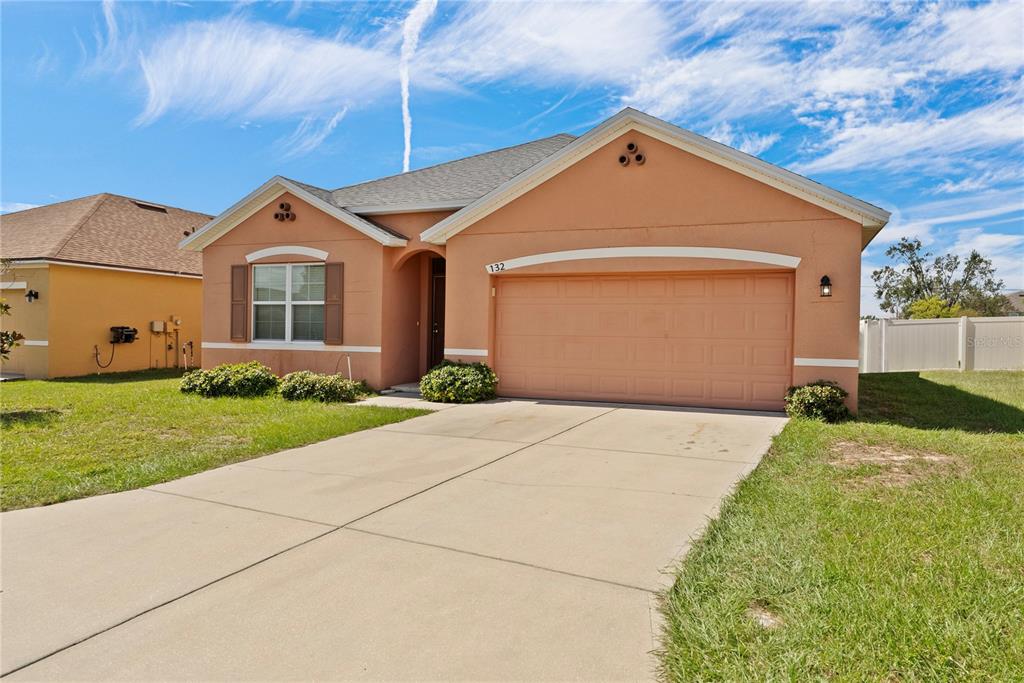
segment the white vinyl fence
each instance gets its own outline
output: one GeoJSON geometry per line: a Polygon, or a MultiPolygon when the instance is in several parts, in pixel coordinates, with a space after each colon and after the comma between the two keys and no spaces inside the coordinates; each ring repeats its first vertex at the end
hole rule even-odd
{"type": "Polygon", "coordinates": [[[1024,369],[1024,317],[963,317],[951,319],[881,320],[860,321],[860,372],[894,372],[936,369],[977,370],[1024,369]]]}

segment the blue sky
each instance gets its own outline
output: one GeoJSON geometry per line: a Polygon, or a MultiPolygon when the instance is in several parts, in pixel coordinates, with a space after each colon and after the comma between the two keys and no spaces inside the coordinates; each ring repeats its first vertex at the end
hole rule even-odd
{"type": "Polygon", "coordinates": [[[863,313],[878,312],[867,279],[888,244],[902,236],[920,237],[934,253],[980,251],[993,259],[1008,288],[1024,288],[1024,4],[1010,1],[978,4],[817,2],[583,3],[415,3],[7,2],[0,4],[2,83],[0,210],[8,211],[106,191],[216,214],[276,173],[328,188],[403,171],[407,132],[412,169],[561,132],[581,133],[627,104],[814,178],[894,212],[892,222],[864,254],[863,313]],[[403,118],[403,91],[407,86],[409,119],[403,118]]]}

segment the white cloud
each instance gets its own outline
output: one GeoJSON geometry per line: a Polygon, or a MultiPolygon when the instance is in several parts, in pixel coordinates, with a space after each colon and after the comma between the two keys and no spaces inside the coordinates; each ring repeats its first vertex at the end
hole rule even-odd
{"type": "MultiPolygon", "coordinates": [[[[366,106],[390,94],[396,81],[408,93],[408,68],[415,71],[417,89],[465,93],[486,84],[603,89],[605,98],[706,131],[725,124],[750,132],[731,143],[755,154],[771,149],[774,134],[761,132],[766,122],[788,130],[796,122],[805,127],[796,152],[801,171],[819,172],[874,168],[923,171],[942,180],[937,193],[980,186],[969,179],[996,172],[995,162],[965,163],[964,157],[1020,145],[1024,139],[1020,71],[1024,64],[1024,16],[1016,0],[975,5],[802,2],[738,4],[730,1],[677,4],[643,2],[489,2],[452,4],[428,24],[430,0],[409,13],[407,40],[401,41],[402,16],[388,8],[375,22],[360,14],[357,29],[313,32],[252,21],[244,7],[218,19],[180,24],[161,34],[140,31],[132,10],[103,5],[107,34],[96,60],[116,68],[129,53],[142,67],[148,101],[138,121],[146,124],[172,111],[205,118],[325,120],[344,107],[366,106]],[[955,93],[943,104],[947,85],[955,93]]],[[[411,152],[411,120],[406,99],[403,106],[408,157],[411,152]]]]}
{"type": "Polygon", "coordinates": [[[36,208],[41,205],[28,203],[16,202],[0,202],[0,214],[26,210],[36,208]]]}
{"type": "Polygon", "coordinates": [[[177,27],[151,45],[139,58],[147,89],[147,104],[138,122],[149,123],[170,111],[177,111],[197,117],[284,118],[296,116],[325,115],[345,107],[370,101],[389,89],[397,79],[397,59],[380,46],[323,38],[305,31],[254,22],[241,17],[229,17],[215,21],[186,23],[177,27]]]}
{"type": "Polygon", "coordinates": [[[756,156],[770,148],[780,139],[780,135],[776,133],[763,134],[749,133],[735,130],[730,123],[724,122],[717,125],[707,133],[708,137],[721,143],[735,148],[748,154],[756,156]]]}
{"type": "Polygon", "coordinates": [[[304,155],[318,148],[333,131],[347,113],[347,106],[325,120],[311,115],[303,118],[294,132],[282,141],[282,145],[285,149],[285,157],[289,158],[304,155]]]}
{"type": "Polygon", "coordinates": [[[1019,230],[1015,233],[999,233],[986,231],[978,226],[958,231],[955,242],[948,251],[965,257],[972,251],[978,251],[982,256],[991,260],[995,268],[997,277],[1003,280],[1006,289],[1024,289],[1024,217],[1018,224],[1019,230]]]}
{"type": "Polygon", "coordinates": [[[1008,160],[1002,166],[983,171],[978,174],[970,174],[956,181],[949,179],[945,180],[931,191],[936,194],[957,194],[984,191],[1005,183],[1014,183],[1020,186],[1024,180],[1024,165],[1008,160]]]}
{"type": "Polygon", "coordinates": [[[626,83],[636,71],[662,56],[669,43],[673,29],[662,7],[651,2],[625,3],[574,2],[534,3],[498,2],[459,4],[453,17],[423,44],[416,62],[442,76],[464,83],[478,83],[515,77],[519,83],[550,84],[585,82],[615,84],[626,83]]]}
{"type": "Polygon", "coordinates": [[[981,70],[1015,71],[1024,66],[1024,50],[1021,45],[1024,40],[1024,13],[1018,0],[1005,0],[973,7],[962,7],[946,11],[939,20],[942,30],[930,46],[929,57],[935,56],[937,68],[955,73],[968,73],[981,70]]]}
{"type": "Polygon", "coordinates": [[[1024,142],[1024,121],[1020,100],[1010,99],[975,108],[958,115],[944,118],[931,114],[908,120],[887,119],[848,125],[832,133],[823,145],[831,151],[796,167],[803,172],[846,170],[868,166],[900,169],[935,166],[937,162],[967,152],[991,149],[1024,142]]]}
{"type": "MultiPolygon", "coordinates": [[[[874,240],[873,244],[878,246],[896,242],[903,237],[920,240],[927,246],[940,239],[936,232],[946,226],[956,226],[964,224],[987,225],[1005,223],[1004,219],[996,222],[990,219],[1024,213],[1024,195],[1015,190],[983,193],[967,197],[930,202],[894,209],[889,223],[874,240]]],[[[1011,220],[1023,220],[1019,217],[1011,220]]]]}
{"type": "Polygon", "coordinates": [[[737,45],[699,53],[682,59],[664,59],[641,70],[622,102],[658,117],[675,118],[683,116],[692,121],[718,122],[751,114],[778,106],[787,99],[792,87],[792,74],[779,66],[783,59],[775,47],[737,45]]]}

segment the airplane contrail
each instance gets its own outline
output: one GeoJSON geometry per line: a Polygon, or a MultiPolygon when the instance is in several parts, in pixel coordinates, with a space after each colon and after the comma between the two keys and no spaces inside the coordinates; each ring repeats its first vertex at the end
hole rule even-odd
{"type": "Polygon", "coordinates": [[[410,167],[412,120],[409,107],[409,64],[416,50],[421,30],[435,11],[437,4],[437,0],[419,0],[410,12],[403,25],[403,38],[399,63],[402,103],[402,113],[404,132],[404,143],[403,172],[408,172],[410,167]]]}

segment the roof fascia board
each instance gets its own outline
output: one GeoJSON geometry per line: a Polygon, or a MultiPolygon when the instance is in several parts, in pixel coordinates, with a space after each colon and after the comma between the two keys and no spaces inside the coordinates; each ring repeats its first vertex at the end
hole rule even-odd
{"type": "Polygon", "coordinates": [[[332,205],[283,177],[275,176],[191,235],[179,243],[180,248],[195,251],[201,251],[207,246],[231,230],[285,192],[289,192],[345,224],[386,246],[405,246],[408,241],[389,234],[345,209],[332,205]]]}
{"type": "Polygon", "coordinates": [[[43,259],[11,260],[12,268],[47,268],[51,265],[106,270],[141,274],[156,275],[194,279],[203,279],[201,274],[182,271],[169,271],[126,266],[116,266],[104,264],[83,262],[50,258],[43,259]]]}
{"type": "Polygon", "coordinates": [[[537,186],[627,131],[635,130],[798,197],[865,226],[881,228],[889,220],[889,212],[721,144],[702,137],[638,111],[627,108],[578,138],[532,168],[506,182],[466,207],[421,233],[421,241],[442,245],[450,237],[537,186]]]}
{"type": "Polygon", "coordinates": [[[427,212],[451,210],[458,210],[470,204],[473,200],[472,198],[432,202],[370,205],[357,205],[345,206],[345,210],[357,215],[380,215],[427,212]]]}

